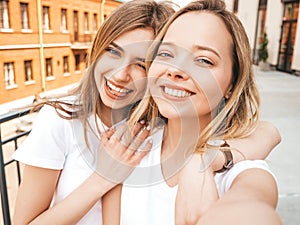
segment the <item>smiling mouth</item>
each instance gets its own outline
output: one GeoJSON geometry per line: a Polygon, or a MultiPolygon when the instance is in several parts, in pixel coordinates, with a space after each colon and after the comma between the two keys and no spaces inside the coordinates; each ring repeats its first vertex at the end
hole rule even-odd
{"type": "Polygon", "coordinates": [[[106,82],[105,82],[108,92],[109,90],[109,93],[116,97],[121,98],[119,97],[124,97],[130,93],[134,91],[129,89],[128,89],[124,87],[118,86],[117,86],[108,80],[106,79],[105,78],[106,82]]]}
{"type": "Polygon", "coordinates": [[[172,88],[164,86],[161,86],[164,93],[173,97],[179,98],[183,98],[188,97],[195,94],[196,93],[187,90],[179,89],[172,88]]]}

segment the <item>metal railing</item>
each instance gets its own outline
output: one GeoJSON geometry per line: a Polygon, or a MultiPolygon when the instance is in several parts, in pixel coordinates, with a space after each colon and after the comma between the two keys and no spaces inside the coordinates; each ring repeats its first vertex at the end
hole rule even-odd
{"type": "Polygon", "coordinates": [[[26,131],[17,132],[11,137],[7,138],[3,140],[2,136],[3,130],[1,130],[3,124],[4,124],[15,119],[20,118],[30,113],[30,109],[26,109],[22,110],[18,110],[14,111],[1,115],[0,116],[0,179],[1,205],[4,225],[11,225],[11,219],[9,207],[9,201],[7,187],[7,178],[5,168],[9,165],[16,162],[16,166],[18,183],[19,185],[21,180],[20,167],[19,162],[15,161],[16,160],[10,159],[5,162],[4,156],[4,152],[8,149],[4,147],[8,145],[9,144],[13,144],[15,151],[18,147],[18,140],[23,137],[28,135],[30,132],[30,130],[26,131]]]}

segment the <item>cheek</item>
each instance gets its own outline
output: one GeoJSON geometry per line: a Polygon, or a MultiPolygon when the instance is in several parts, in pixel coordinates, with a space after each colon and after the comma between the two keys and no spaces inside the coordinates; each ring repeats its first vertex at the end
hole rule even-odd
{"type": "Polygon", "coordinates": [[[211,109],[215,108],[218,104],[220,100],[223,96],[223,89],[217,77],[212,74],[206,74],[203,76],[199,76],[198,80],[194,80],[195,84],[198,88],[199,92],[199,102],[203,103],[202,107],[205,106],[209,107],[211,109]]]}
{"type": "Polygon", "coordinates": [[[161,64],[156,62],[155,60],[151,65],[148,72],[148,78],[153,79],[157,78],[159,76],[164,73],[165,69],[166,70],[165,66],[161,64]]]}

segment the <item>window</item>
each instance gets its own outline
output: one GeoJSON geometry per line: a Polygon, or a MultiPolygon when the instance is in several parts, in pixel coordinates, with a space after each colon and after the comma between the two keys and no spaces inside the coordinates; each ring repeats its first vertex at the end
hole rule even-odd
{"type": "Polygon", "coordinates": [[[95,14],[97,13],[93,14],[93,31],[96,32],[97,32],[97,14],[95,14]]]}
{"type": "Polygon", "coordinates": [[[47,6],[43,6],[43,29],[46,30],[50,30],[50,20],[49,11],[49,7],[47,6]]]}
{"type": "Polygon", "coordinates": [[[3,29],[8,29],[10,28],[9,21],[9,17],[8,4],[8,0],[0,0],[0,28],[3,29]]]}
{"type": "Polygon", "coordinates": [[[299,10],[299,4],[300,6],[299,0],[291,0],[289,1],[283,1],[283,15],[281,28],[281,32],[280,45],[278,50],[277,69],[281,71],[286,71],[284,72],[292,73],[293,72],[292,65],[293,60],[296,55],[300,53],[296,52],[295,46],[297,39],[296,39],[299,10]]]}
{"type": "Polygon", "coordinates": [[[5,86],[8,87],[15,85],[14,67],[14,63],[12,62],[7,62],[9,63],[4,63],[4,74],[5,82],[5,86]]]}
{"type": "Polygon", "coordinates": [[[21,23],[22,29],[29,29],[29,23],[28,8],[28,3],[20,3],[21,15],[21,23]]]}
{"type": "Polygon", "coordinates": [[[78,41],[79,37],[78,32],[79,28],[78,27],[78,11],[74,11],[73,13],[73,17],[74,21],[73,20],[74,25],[73,23],[74,29],[74,41],[78,41]]]}
{"type": "Polygon", "coordinates": [[[86,11],[84,14],[84,31],[85,33],[89,31],[89,25],[88,14],[86,11]]]}
{"type": "Polygon", "coordinates": [[[65,73],[69,73],[69,57],[68,56],[64,56],[63,59],[63,72],[65,73]]]}
{"type": "Polygon", "coordinates": [[[81,69],[79,67],[80,63],[80,54],[75,54],[75,70],[78,71],[81,69]]]}
{"type": "Polygon", "coordinates": [[[32,60],[26,60],[28,61],[24,61],[25,77],[25,81],[31,81],[33,80],[32,67],[32,60]]]}
{"type": "Polygon", "coordinates": [[[65,9],[61,9],[61,30],[62,32],[67,31],[67,10],[65,9]]]}
{"type": "Polygon", "coordinates": [[[53,76],[52,69],[52,58],[46,58],[46,77],[50,77],[53,76]]]}

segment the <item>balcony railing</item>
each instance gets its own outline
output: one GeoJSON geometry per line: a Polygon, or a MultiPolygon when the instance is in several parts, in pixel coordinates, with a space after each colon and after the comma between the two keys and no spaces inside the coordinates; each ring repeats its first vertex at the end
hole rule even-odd
{"type": "Polygon", "coordinates": [[[74,34],[75,35],[71,35],[71,49],[76,50],[85,50],[89,48],[90,48],[91,44],[93,40],[93,35],[91,34],[78,35],[74,34]]]}
{"type": "Polygon", "coordinates": [[[74,43],[78,42],[79,43],[91,43],[93,39],[93,35],[91,34],[84,34],[82,35],[76,34],[72,35],[71,36],[71,42],[74,43]]]}
{"type": "Polygon", "coordinates": [[[4,225],[11,225],[10,205],[9,198],[7,182],[7,174],[6,167],[14,163],[16,168],[15,168],[17,175],[16,177],[8,177],[11,179],[17,179],[19,185],[20,184],[21,178],[20,167],[19,162],[13,160],[7,152],[13,148],[13,151],[18,148],[18,142],[22,137],[27,136],[30,132],[30,130],[18,130],[18,132],[11,126],[12,120],[18,120],[24,117],[30,113],[30,109],[24,109],[26,110],[21,110],[10,112],[0,116],[0,179],[1,203],[3,219],[4,225]],[[10,137],[5,137],[8,129],[14,131],[10,137]],[[6,128],[6,130],[2,129],[4,125],[6,128]],[[9,124],[7,127],[5,125],[9,124]]]}

